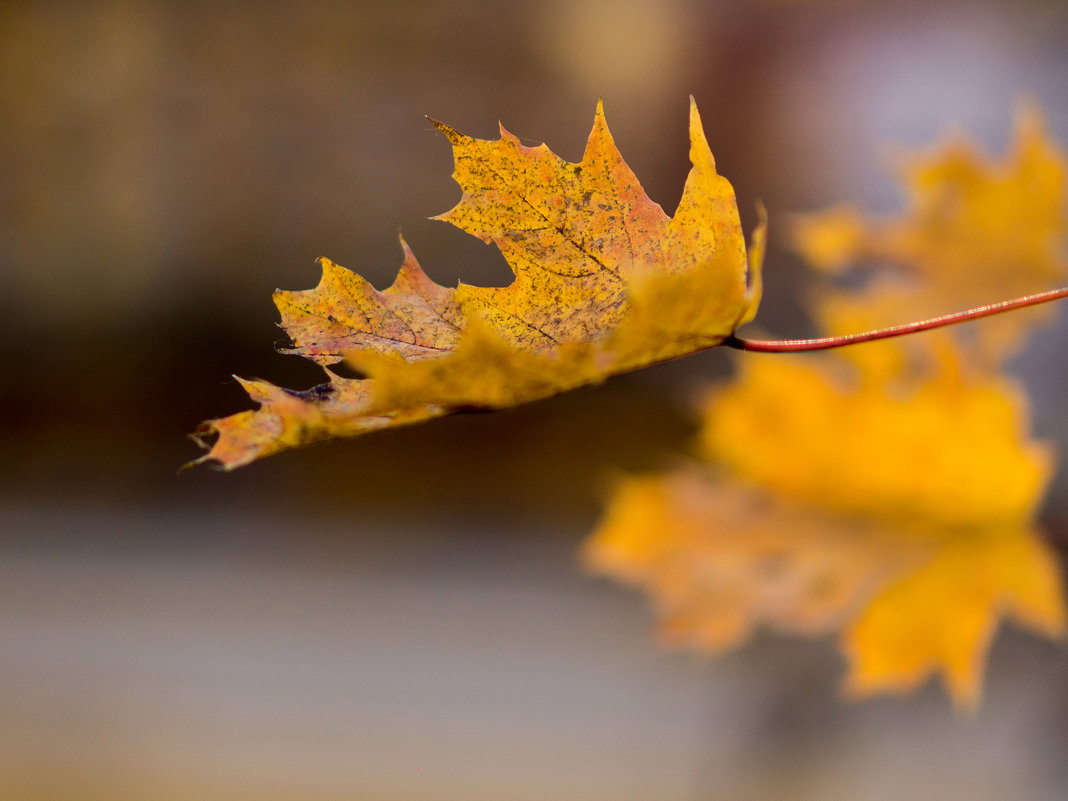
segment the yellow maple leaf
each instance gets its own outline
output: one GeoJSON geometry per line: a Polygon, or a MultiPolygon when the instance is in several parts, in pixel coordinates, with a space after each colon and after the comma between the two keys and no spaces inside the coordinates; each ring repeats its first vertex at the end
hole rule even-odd
{"type": "Polygon", "coordinates": [[[851,666],[845,689],[855,696],[879,692],[912,690],[932,673],[940,673],[952,699],[962,708],[974,708],[980,697],[986,656],[999,622],[1006,618],[1050,638],[1062,636],[1065,629],[1065,606],[1057,560],[1033,530],[1008,528],[960,531],[943,537],[935,553],[918,568],[905,571],[884,587],[843,631],[842,646],[851,666]]]}
{"type": "MultiPolygon", "coordinates": [[[[856,331],[852,326],[885,327],[1036,292],[1062,281],[1068,273],[1063,241],[1068,228],[1068,162],[1062,149],[1048,137],[1040,110],[1024,104],[1017,113],[1012,144],[1003,159],[988,157],[970,140],[961,135],[928,152],[905,157],[900,172],[908,207],[897,216],[878,220],[845,205],[798,217],[793,227],[795,245],[808,262],[818,269],[835,273],[858,263],[894,266],[899,272],[892,277],[880,276],[865,292],[825,292],[816,304],[817,315],[831,336],[856,331]]],[[[961,338],[971,345],[973,361],[996,368],[1019,344],[1035,323],[1054,315],[1053,307],[1040,307],[983,321],[961,338]]],[[[935,339],[924,339],[912,346],[919,349],[935,339]]]]}
{"type": "Polygon", "coordinates": [[[779,497],[745,482],[726,480],[707,469],[693,465],[666,475],[627,478],[618,486],[600,524],[584,545],[583,558],[589,568],[641,589],[650,596],[660,619],[660,631],[667,642],[716,653],[742,644],[760,624],[781,632],[815,636],[835,631],[879,585],[903,567],[915,564],[926,552],[921,542],[900,542],[895,532],[872,522],[839,518],[779,497]]]}
{"type": "Polygon", "coordinates": [[[613,144],[600,105],[582,161],[570,164],[543,146],[525,147],[502,127],[500,140],[475,140],[437,122],[454,147],[455,177],[464,193],[456,207],[439,217],[500,248],[516,277],[508,287],[438,286],[423,273],[405,244],[405,261],[393,286],[381,292],[355,274],[324,259],[322,280],[316,289],[274,295],[295,352],[326,366],[346,360],[367,376],[365,380],[330,377],[327,383],[306,392],[290,392],[261,381],[242,383],[261,408],[202,424],[200,438],[216,440],[204,457],[229,470],[279,450],[328,438],[415,422],[467,408],[497,408],[534,400],[656,362],[716,345],[754,315],[759,301],[764,224],[757,227],[748,258],[732,187],[717,171],[691,98],[690,131],[692,168],[673,219],[648,198],[613,144]]]}
{"type": "MultiPolygon", "coordinates": [[[[987,376],[971,378],[946,369],[930,375],[880,383],[859,381],[851,363],[836,355],[796,357],[750,353],[740,366],[738,378],[711,393],[702,410],[699,451],[708,460],[724,465],[733,475],[784,496],[839,513],[922,520],[949,526],[1017,525],[1031,518],[1052,473],[1053,456],[1048,446],[1027,439],[1022,392],[1008,379],[987,376]]],[[[854,360],[872,351],[866,346],[855,348],[854,360]]]]}
{"type": "Polygon", "coordinates": [[[849,664],[846,688],[855,694],[910,690],[931,674],[941,674],[955,702],[966,707],[977,701],[986,653],[999,620],[1009,618],[1049,637],[1064,632],[1064,603],[1055,559],[1030,524],[1053,467],[1050,449],[1027,439],[1021,394],[1006,380],[988,376],[968,378],[951,370],[879,384],[861,379],[851,362],[837,357],[750,356],[743,362],[738,378],[711,394],[704,406],[699,450],[707,463],[664,476],[629,479],[616,491],[603,520],[586,545],[586,558],[593,569],[642,588],[651,596],[670,640],[713,651],[737,645],[758,625],[797,634],[838,633],[849,664]]]}

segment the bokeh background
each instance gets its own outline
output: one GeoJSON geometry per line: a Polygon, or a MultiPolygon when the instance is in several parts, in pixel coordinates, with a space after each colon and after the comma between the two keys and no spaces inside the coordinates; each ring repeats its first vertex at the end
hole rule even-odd
{"type": "MultiPolygon", "coordinates": [[[[58,2],[7,2],[0,7],[0,611],[0,797],[7,799],[706,799],[1063,798],[1068,790],[1068,659],[1063,649],[1009,631],[995,643],[984,707],[963,721],[933,686],[914,697],[845,705],[836,695],[842,665],[831,644],[768,637],[720,661],[658,651],[643,600],[581,573],[573,553],[596,519],[613,475],[669,465],[690,446],[692,392],[730,369],[731,355],[714,351],[516,410],[455,418],[270,458],[233,474],[177,468],[200,452],[185,436],[202,420],[249,407],[231,372],[301,389],[321,380],[317,367],[273,351],[282,338],[270,292],[315,286],[324,255],[386,286],[400,264],[399,229],[437,282],[508,283],[509,273],[497,251],[431,217],[457,202],[449,147],[425,114],[478,137],[495,137],[498,119],[524,140],[579,159],[599,96],[618,145],[652,198],[673,210],[687,170],[686,96],[696,96],[719,168],[734,184],[747,230],[762,199],[773,221],[761,328],[782,337],[811,333],[800,302],[809,279],[784,242],[786,216],[843,200],[890,213],[902,200],[887,172],[898,150],[929,143],[956,126],[1000,153],[1018,99],[1037,98],[1057,139],[1068,143],[1068,6],[1055,0],[1004,2],[565,0],[502,2],[58,2]]],[[[1033,398],[1034,431],[1068,453],[1068,324],[1041,330],[1014,366],[1033,398]]],[[[1042,514],[1052,542],[1068,544],[1068,481],[1062,468],[1042,514]]]]}

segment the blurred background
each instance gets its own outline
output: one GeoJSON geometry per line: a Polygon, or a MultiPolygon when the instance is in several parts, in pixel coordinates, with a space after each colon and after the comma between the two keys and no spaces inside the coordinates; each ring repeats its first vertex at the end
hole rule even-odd
{"type": "MultiPolygon", "coordinates": [[[[832,644],[768,638],[720,661],[658,651],[644,600],[581,573],[573,553],[595,521],[614,474],[669,466],[690,446],[692,392],[730,369],[730,354],[711,352],[515,410],[464,417],[276,456],[232,474],[178,467],[200,453],[186,437],[201,421],[250,407],[232,372],[300,389],[320,382],[318,367],[273,351],[282,340],[270,292],[314,287],[324,255],[386,287],[400,265],[399,229],[437,282],[508,283],[511,275],[498,253],[447,224],[426,220],[457,202],[449,145],[425,114],[476,137],[495,138],[498,120],[523,140],[578,160],[600,96],[616,143],[652,198],[673,212],[687,169],[687,95],[695,95],[719,169],[734,184],[747,230],[762,199],[772,220],[761,328],[779,337],[811,334],[799,300],[808,279],[783,237],[787,215],[844,200],[891,213],[903,200],[886,171],[897,149],[927,144],[956,126],[1001,153],[1015,102],[1028,95],[1044,106],[1053,137],[1068,143],[1068,5],[1058,1],[921,3],[835,0],[561,0],[505,2],[10,2],[0,6],[0,478],[0,798],[14,798],[738,799],[1063,798],[1068,787],[1068,657],[1061,648],[1007,632],[993,650],[985,704],[974,719],[959,720],[935,687],[909,698],[844,705],[836,695],[842,665],[832,644]]],[[[1035,433],[1068,454],[1068,314],[1036,335],[1014,369],[1032,395],[1035,433]]],[[[1052,542],[1068,544],[1068,481],[1062,468],[1042,514],[1052,542]]]]}

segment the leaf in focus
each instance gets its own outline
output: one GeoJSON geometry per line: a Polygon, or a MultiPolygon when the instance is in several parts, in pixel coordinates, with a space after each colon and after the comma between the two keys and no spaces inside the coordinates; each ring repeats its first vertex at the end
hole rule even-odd
{"type": "Polygon", "coordinates": [[[216,440],[199,462],[210,460],[229,470],[280,450],[329,438],[412,423],[470,408],[500,408],[539,399],[656,362],[715,346],[756,313],[765,226],[760,222],[748,258],[732,187],[716,172],[695,105],[690,101],[691,169],[673,219],[648,198],[615,147],[599,105],[584,157],[573,165],[550,152],[546,146],[527,147],[502,128],[499,140],[477,140],[436,122],[454,147],[455,177],[464,193],[456,207],[439,217],[499,248],[516,276],[507,287],[440,286],[426,276],[405,244],[405,259],[394,285],[381,292],[357,275],[324,259],[321,284],[312,290],[274,294],[294,352],[326,367],[346,360],[367,378],[346,380],[328,372],[328,382],[305,392],[291,392],[262,381],[241,382],[260,408],[202,424],[199,438],[216,440]]]}
{"type": "MultiPolygon", "coordinates": [[[[908,206],[898,216],[878,221],[846,205],[799,217],[793,228],[798,251],[815,269],[836,273],[857,264],[891,265],[899,271],[893,276],[881,275],[865,292],[823,293],[816,309],[830,335],[899,324],[1041,291],[1063,282],[1068,274],[1064,237],[1068,229],[1068,163],[1063,149],[1048,137],[1039,108],[1023,104],[1016,115],[1013,138],[1004,158],[987,157],[970,139],[960,135],[930,151],[905,157],[899,173],[908,206]]],[[[1053,316],[1053,307],[1039,307],[990,319],[943,335],[974,342],[974,361],[997,366],[1020,345],[1023,337],[1037,323],[1053,316]]],[[[935,341],[919,337],[914,345],[935,341]]]]}
{"type": "Polygon", "coordinates": [[[969,378],[947,371],[883,386],[861,380],[853,363],[833,356],[789,357],[748,354],[736,379],[711,394],[704,407],[699,450],[705,461],[667,475],[629,479],[618,488],[601,523],[585,546],[591,568],[641,588],[652,597],[668,640],[713,652],[741,644],[758,625],[803,636],[837,633],[849,664],[846,686],[854,694],[909,691],[934,673],[941,676],[956,704],[966,707],[977,702],[986,654],[1000,620],[1008,618],[1049,637],[1064,632],[1064,602],[1055,558],[1034,530],[1031,521],[1053,467],[1049,449],[1026,438],[1026,417],[1020,393],[1004,378],[969,378]]]}

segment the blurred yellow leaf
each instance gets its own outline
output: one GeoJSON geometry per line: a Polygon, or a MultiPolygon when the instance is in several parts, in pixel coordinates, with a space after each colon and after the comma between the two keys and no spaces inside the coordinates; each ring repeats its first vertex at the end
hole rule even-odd
{"type": "Polygon", "coordinates": [[[203,424],[199,436],[216,441],[204,457],[230,469],[283,449],[323,439],[420,421],[467,408],[498,408],[541,398],[655,362],[716,345],[754,315],[760,294],[759,269],[763,251],[763,222],[755,233],[752,251],[747,255],[732,187],[716,172],[695,105],[690,102],[691,171],[673,219],[648,198],[613,144],[600,107],[582,161],[572,165],[542,146],[526,147],[502,128],[500,140],[476,140],[437,123],[455,148],[455,178],[464,192],[457,206],[439,217],[499,248],[514,271],[515,281],[507,287],[438,286],[423,273],[409,249],[395,284],[380,293],[358,276],[324,259],[320,286],[303,292],[277,292],[275,299],[296,352],[326,367],[345,359],[368,378],[344,380],[331,374],[327,383],[306,392],[288,392],[261,381],[242,383],[261,408],[203,424]]]}
{"type": "Polygon", "coordinates": [[[851,266],[866,253],[871,235],[870,224],[857,209],[846,205],[837,205],[822,211],[798,216],[793,220],[792,233],[796,248],[813,267],[831,273],[837,273],[851,266]]]}
{"type": "MultiPolygon", "coordinates": [[[[1068,272],[1063,240],[1068,228],[1067,162],[1063,150],[1047,136],[1039,108],[1025,104],[1017,113],[1013,141],[1003,159],[989,158],[971,141],[961,135],[926,153],[904,158],[900,174],[908,205],[898,217],[874,220],[847,206],[835,206],[825,211],[799,216],[792,229],[798,251],[815,268],[836,273],[856,264],[889,265],[900,271],[892,277],[879,276],[865,292],[823,293],[816,303],[816,312],[830,335],[904,323],[1048,289],[1063,281],[1068,272]]],[[[1054,314],[1052,307],[1040,307],[985,320],[966,332],[953,332],[967,338],[977,336],[976,360],[997,366],[1035,323],[1054,314]]]]}
{"type": "Polygon", "coordinates": [[[1014,526],[1031,518],[1052,471],[1052,454],[1047,446],[1026,439],[1027,418],[1019,390],[1007,379],[988,377],[970,379],[943,371],[918,379],[861,383],[850,363],[834,356],[793,356],[750,354],[740,363],[738,377],[710,394],[702,411],[703,423],[699,437],[702,456],[725,466],[733,475],[790,498],[836,512],[929,521],[950,526],[1014,526]]]}
{"type": "Polygon", "coordinates": [[[911,690],[931,674],[941,674],[955,702],[966,707],[978,699],[986,653],[999,620],[1007,617],[1050,637],[1064,631],[1064,603],[1055,559],[1030,526],[1053,466],[1049,448],[1027,439],[1022,396],[1007,380],[988,376],[968,379],[952,371],[879,383],[862,380],[852,363],[833,356],[798,357],[747,355],[736,378],[711,394],[704,405],[699,450],[705,462],[667,475],[628,479],[617,488],[603,520],[586,545],[586,562],[595,570],[639,587],[652,596],[667,640],[714,652],[738,645],[760,624],[782,632],[813,635],[837,632],[850,663],[845,686],[855,694],[911,690]]]}
{"type": "Polygon", "coordinates": [[[940,673],[953,700],[961,707],[973,708],[979,699],[986,656],[999,621],[1007,618],[1048,637],[1060,637],[1065,631],[1065,607],[1057,561],[1043,542],[1031,531],[1023,529],[969,530],[948,534],[932,558],[918,569],[905,571],[875,596],[843,632],[843,647],[851,665],[846,689],[855,694],[912,690],[932,673],[940,673]]]}
{"type": "Polygon", "coordinates": [[[709,470],[691,466],[667,475],[628,478],[619,485],[600,525],[584,546],[584,560],[589,568],[646,591],[660,616],[662,636],[670,643],[715,652],[741,645],[759,625],[793,634],[820,635],[836,630],[882,582],[904,567],[914,565],[927,551],[922,542],[901,542],[896,533],[877,523],[840,518],[785,500],[743,482],[720,480],[709,470]]]}

